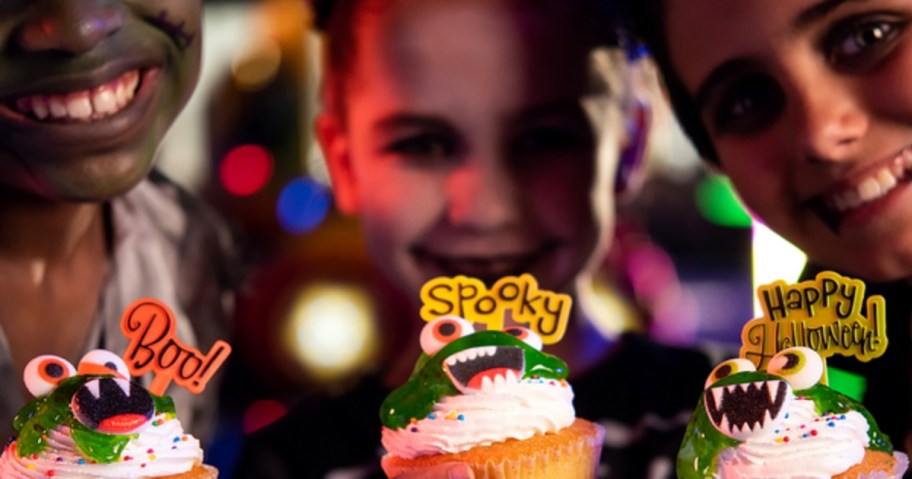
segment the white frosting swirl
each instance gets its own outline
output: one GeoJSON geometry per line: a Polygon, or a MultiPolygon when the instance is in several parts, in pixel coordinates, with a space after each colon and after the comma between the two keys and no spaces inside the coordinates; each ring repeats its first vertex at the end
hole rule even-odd
{"type": "Polygon", "coordinates": [[[813,400],[803,399],[794,399],[783,423],[777,428],[750,438],[737,446],[723,450],[719,455],[718,464],[719,476],[724,479],[745,478],[761,479],[765,478],[788,479],[827,479],[848,469],[862,460],[869,442],[868,432],[869,426],[864,416],[855,411],[831,415],[818,415],[813,400]]]}
{"type": "Polygon", "coordinates": [[[153,422],[127,443],[118,461],[106,464],[94,463],[83,456],[72,438],[68,427],[61,426],[49,433],[46,448],[36,456],[18,457],[14,442],[7,447],[0,458],[0,477],[7,479],[34,479],[51,477],[69,479],[119,478],[141,478],[165,476],[189,471],[195,465],[201,463],[203,454],[197,439],[185,434],[179,421],[164,414],[160,414],[153,418],[153,422]]]}
{"type": "Polygon", "coordinates": [[[446,397],[434,406],[433,413],[401,429],[391,429],[384,427],[382,433],[382,444],[391,455],[406,458],[412,458],[424,455],[454,453],[511,439],[523,440],[539,434],[557,431],[572,424],[575,418],[572,389],[565,381],[555,380],[528,379],[517,383],[511,383],[483,392],[446,397]]]}

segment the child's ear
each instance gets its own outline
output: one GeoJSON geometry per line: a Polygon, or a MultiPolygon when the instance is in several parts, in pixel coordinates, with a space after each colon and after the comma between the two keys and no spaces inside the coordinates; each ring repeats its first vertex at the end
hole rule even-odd
{"type": "Polygon", "coordinates": [[[615,191],[618,195],[630,193],[639,187],[644,160],[650,132],[651,120],[651,107],[646,99],[637,99],[633,103],[627,117],[627,133],[624,145],[620,153],[615,181],[615,191]]]}
{"type": "Polygon", "coordinates": [[[356,179],[351,162],[348,140],[344,130],[337,117],[333,114],[325,113],[317,117],[315,126],[317,138],[321,146],[330,175],[335,199],[340,210],[346,214],[355,214],[358,210],[356,179]]]}

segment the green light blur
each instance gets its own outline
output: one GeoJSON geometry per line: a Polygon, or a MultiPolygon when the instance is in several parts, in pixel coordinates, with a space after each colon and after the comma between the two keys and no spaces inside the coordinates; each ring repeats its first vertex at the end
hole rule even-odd
{"type": "Polygon", "coordinates": [[[749,228],[752,222],[751,218],[735,193],[728,178],[724,176],[712,174],[706,177],[697,185],[696,194],[696,205],[701,214],[710,222],[720,226],[732,228],[749,228]]]}

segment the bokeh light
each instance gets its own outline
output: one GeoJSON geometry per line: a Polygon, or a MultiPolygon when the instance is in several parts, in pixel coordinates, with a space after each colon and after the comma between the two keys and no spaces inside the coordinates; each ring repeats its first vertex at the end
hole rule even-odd
{"type": "Polygon", "coordinates": [[[232,149],[223,159],[219,167],[219,175],[224,189],[235,196],[248,196],[257,192],[267,184],[273,173],[274,162],[272,154],[263,146],[252,144],[245,144],[232,149]]]}
{"type": "Polygon", "coordinates": [[[720,175],[709,175],[697,186],[696,197],[697,208],[704,217],[712,223],[720,226],[734,228],[749,228],[752,222],[751,218],[736,195],[728,178],[720,175]]]}
{"type": "Polygon", "coordinates": [[[266,399],[253,402],[246,410],[243,417],[243,430],[246,435],[267,426],[284,417],[287,413],[287,407],[278,401],[266,399]]]}
{"type": "Polygon", "coordinates": [[[277,205],[277,213],[280,224],[288,232],[294,234],[304,234],[310,232],[322,223],[329,211],[331,203],[331,197],[329,189],[325,186],[309,178],[303,177],[291,181],[285,187],[280,194],[277,205]]]}
{"type": "MultiPolygon", "coordinates": [[[[757,222],[753,226],[752,248],[753,278],[753,287],[755,292],[759,286],[782,280],[788,283],[797,282],[806,263],[806,255],[799,249],[778,235],[761,223],[757,222]]],[[[763,313],[757,296],[753,297],[754,305],[754,312],[758,317],[763,313]]]]}
{"type": "Polygon", "coordinates": [[[378,350],[377,317],[376,308],[367,292],[355,285],[337,284],[320,282],[304,287],[296,296],[290,308],[283,336],[291,352],[309,374],[318,380],[331,381],[355,372],[369,364],[378,350]]]}

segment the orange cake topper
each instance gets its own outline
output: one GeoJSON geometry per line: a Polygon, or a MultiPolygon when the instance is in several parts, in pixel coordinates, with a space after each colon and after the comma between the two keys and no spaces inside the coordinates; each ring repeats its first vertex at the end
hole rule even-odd
{"type": "Polygon", "coordinates": [[[885,352],[888,342],[886,334],[885,299],[881,296],[864,297],[865,284],[860,280],[844,277],[834,272],[826,271],[818,274],[815,279],[789,285],[781,280],[758,288],[758,295],[764,316],[750,320],[742,329],[742,345],[739,356],[749,359],[760,368],[765,368],[769,359],[779,351],[794,346],[804,346],[816,350],[824,359],[837,353],[846,356],[853,356],[862,361],[867,361],[879,357],[885,352]],[[864,315],[861,308],[864,303],[864,315]]]}
{"type": "Polygon", "coordinates": [[[164,304],[158,300],[146,298],[134,302],[124,313],[121,323],[121,330],[130,342],[123,357],[132,375],[140,376],[154,370],[155,377],[148,390],[157,395],[162,395],[172,380],[196,394],[201,393],[215,372],[227,358],[231,351],[231,345],[219,339],[205,356],[197,349],[184,344],[176,337],[176,322],[173,312],[164,304]]]}
{"type": "Polygon", "coordinates": [[[465,276],[439,277],[428,281],[423,287],[420,294],[423,305],[419,314],[426,321],[431,321],[441,316],[452,315],[461,317],[471,322],[485,324],[488,330],[503,330],[508,316],[513,322],[528,324],[529,328],[540,335],[544,344],[553,344],[561,340],[566,330],[572,301],[569,295],[539,289],[537,282],[532,275],[523,274],[519,276],[507,276],[499,279],[489,290],[480,279],[465,276]]]}

